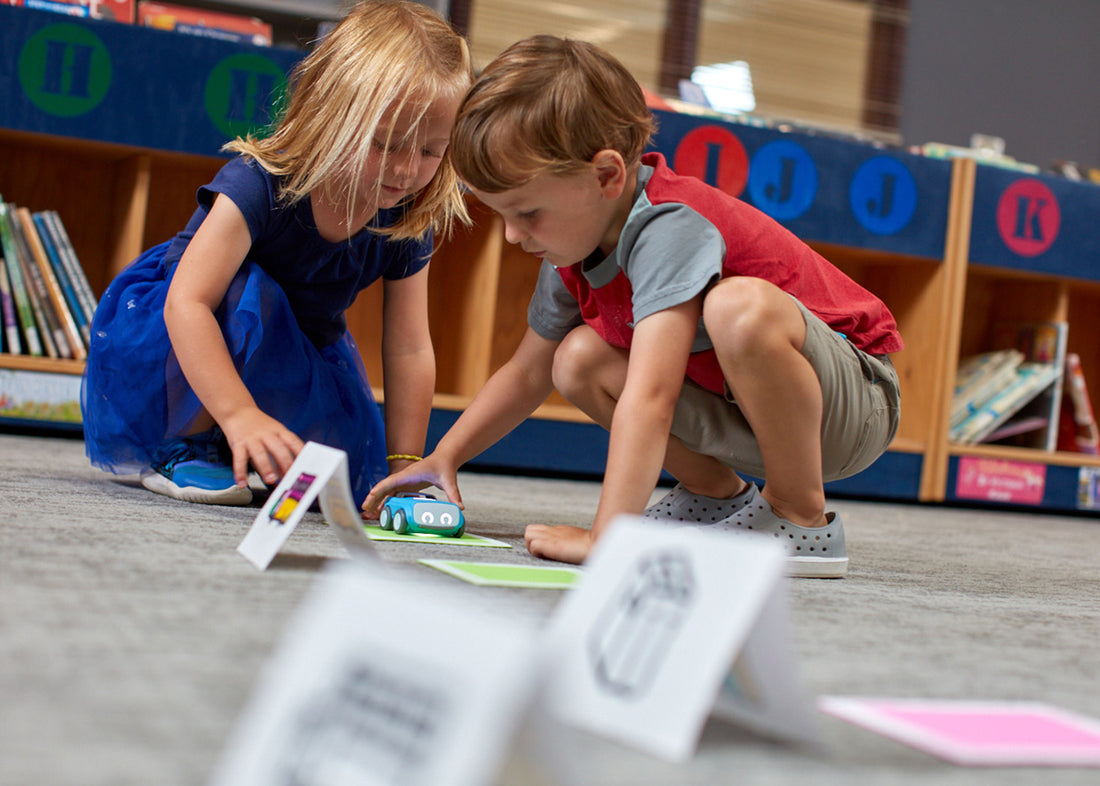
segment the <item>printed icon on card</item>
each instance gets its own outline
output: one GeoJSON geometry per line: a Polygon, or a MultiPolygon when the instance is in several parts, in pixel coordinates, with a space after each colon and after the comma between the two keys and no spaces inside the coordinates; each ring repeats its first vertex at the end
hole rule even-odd
{"type": "Polygon", "coordinates": [[[446,707],[448,692],[445,684],[431,686],[432,672],[419,671],[412,679],[401,667],[385,661],[374,663],[364,654],[361,660],[346,662],[328,689],[310,698],[293,719],[291,735],[296,744],[282,748],[281,767],[285,784],[336,783],[334,766],[346,775],[368,773],[379,783],[411,783],[419,781],[424,768],[431,758],[430,752],[440,736],[440,725],[451,717],[446,707]]]}
{"type": "Polygon", "coordinates": [[[588,645],[597,685],[609,693],[625,698],[638,698],[646,693],[675,641],[678,630],[689,613],[693,600],[695,585],[690,558],[687,553],[668,551],[643,556],[605,607],[598,622],[590,631],[588,645]]]}
{"type": "Polygon", "coordinates": [[[316,475],[302,472],[290,487],[279,496],[271,507],[269,513],[270,519],[281,524],[285,524],[311,486],[316,480],[316,475]]]}

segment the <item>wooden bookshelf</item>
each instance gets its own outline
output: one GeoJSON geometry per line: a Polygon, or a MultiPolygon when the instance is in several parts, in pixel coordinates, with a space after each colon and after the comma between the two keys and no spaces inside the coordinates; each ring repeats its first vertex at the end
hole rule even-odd
{"type": "MultiPolygon", "coordinates": [[[[1046,489],[1034,508],[1078,510],[1080,479],[1100,470],[1100,460],[1084,455],[982,445],[956,446],[947,441],[950,400],[959,356],[988,349],[990,325],[999,319],[1065,319],[1069,324],[1068,350],[1080,354],[1091,391],[1100,388],[1100,187],[974,165],[973,161],[940,161],[829,136],[754,127],[716,119],[659,112],[656,146],[671,161],[693,149],[699,176],[712,181],[740,152],[747,168],[737,193],[778,218],[847,273],[883,298],[897,318],[907,348],[894,357],[902,385],[903,413],[899,434],[890,450],[866,472],[828,487],[831,494],[923,501],[977,501],[962,493],[961,473],[992,466],[1041,474],[1046,489]],[[998,236],[997,207],[1012,188],[1034,188],[1036,179],[1058,200],[1061,221],[1056,241],[1043,253],[1021,257],[998,236]],[[766,203],[769,170],[782,158],[809,180],[794,182],[809,198],[795,211],[766,203]],[[885,225],[857,212],[875,202],[875,183],[909,184],[903,218],[885,225]]],[[[116,81],[101,106],[81,116],[61,117],[40,111],[14,83],[0,108],[0,192],[7,201],[60,212],[97,295],[139,251],[178,232],[193,211],[195,188],[211,179],[225,159],[218,152],[226,136],[208,116],[204,82],[220,63],[239,55],[258,55],[288,71],[298,55],[101,22],[61,19],[54,15],[0,6],[0,69],[17,75],[19,54],[32,38],[60,22],[89,30],[111,56],[116,81]]],[[[440,244],[431,266],[431,326],[438,359],[437,394],[429,439],[437,439],[513,350],[526,328],[526,310],[539,262],[504,241],[500,220],[471,200],[474,225],[440,244]]],[[[483,466],[525,471],[599,475],[606,457],[606,433],[556,395],[515,432],[477,460],[483,466]]],[[[381,389],[379,286],[364,291],[347,316],[373,384],[381,389]]],[[[0,355],[0,372],[79,376],[80,364],[0,355]]],[[[1025,208],[1020,226],[1034,226],[1025,208]]]]}

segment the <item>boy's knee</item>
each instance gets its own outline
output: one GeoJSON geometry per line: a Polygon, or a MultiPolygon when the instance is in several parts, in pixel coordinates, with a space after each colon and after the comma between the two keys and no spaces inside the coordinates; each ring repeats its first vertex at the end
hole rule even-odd
{"type": "Polygon", "coordinates": [[[805,324],[795,301],[781,289],[769,282],[758,278],[740,276],[723,279],[706,295],[703,306],[703,319],[708,333],[716,344],[721,344],[727,352],[764,346],[789,333],[793,343],[800,332],[804,338],[805,324]]]}
{"type": "Polygon", "coordinates": [[[552,373],[555,386],[560,390],[565,386],[571,386],[574,380],[586,377],[594,366],[598,365],[600,356],[607,352],[609,346],[586,324],[572,330],[562,341],[555,352],[552,373]]]}

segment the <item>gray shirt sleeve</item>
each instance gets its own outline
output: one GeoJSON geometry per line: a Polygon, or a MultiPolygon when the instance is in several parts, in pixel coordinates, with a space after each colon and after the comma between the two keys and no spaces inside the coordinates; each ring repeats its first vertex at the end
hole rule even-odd
{"type": "Polygon", "coordinates": [[[578,302],[566,288],[555,268],[550,263],[543,261],[540,270],[536,287],[529,304],[527,317],[529,326],[540,336],[549,340],[560,341],[573,329],[583,323],[578,302]]]}
{"type": "Polygon", "coordinates": [[[681,304],[704,292],[720,278],[726,249],[724,240],[716,227],[688,206],[676,203],[649,207],[648,216],[636,224],[637,230],[623,237],[621,263],[633,289],[633,318],[637,322],[652,314],[681,304]]]}

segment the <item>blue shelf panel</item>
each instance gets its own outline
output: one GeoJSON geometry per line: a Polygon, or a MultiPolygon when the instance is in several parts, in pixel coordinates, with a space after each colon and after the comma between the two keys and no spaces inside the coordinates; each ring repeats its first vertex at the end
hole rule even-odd
{"type": "Polygon", "coordinates": [[[907,501],[918,500],[924,456],[919,454],[902,452],[886,452],[869,467],[856,475],[842,480],[825,483],[826,495],[846,496],[907,501]]]}
{"type": "Polygon", "coordinates": [[[287,74],[302,54],[289,50],[251,46],[106,21],[75,18],[21,8],[0,5],[0,127],[193,154],[218,155],[221,145],[238,134],[261,128],[269,122],[274,102],[284,93],[287,74]]]}
{"type": "Polygon", "coordinates": [[[950,162],[877,147],[863,143],[793,131],[786,132],[714,119],[654,110],[659,128],[653,145],[679,173],[694,175],[758,207],[803,239],[940,260],[945,250],[952,166],[950,162]]]}
{"type": "Polygon", "coordinates": [[[1023,461],[967,456],[951,456],[949,462],[945,501],[999,507],[1044,509],[1054,511],[1088,512],[1100,516],[1100,467],[1082,467],[1046,464],[1039,460],[1023,461]]]}
{"type": "Polygon", "coordinates": [[[971,262],[1032,272],[1100,282],[1100,227],[1096,224],[1100,211],[1100,186],[1045,174],[1032,175],[990,166],[977,166],[969,256],[971,262]]]}
{"type": "MultiPolygon", "coordinates": [[[[599,479],[603,477],[607,459],[608,435],[604,429],[594,424],[532,418],[525,421],[511,433],[471,462],[471,467],[543,474],[563,474],[599,479]]],[[[919,454],[887,452],[867,469],[853,477],[826,484],[826,492],[831,495],[903,500],[915,500],[918,496],[922,459],[919,454]]],[[[456,411],[435,409],[432,414],[427,441],[430,450],[456,421],[461,413],[456,411]]],[[[662,480],[672,481],[666,473],[662,480]]]]}
{"type": "MultiPolygon", "coordinates": [[[[602,477],[606,466],[608,442],[608,433],[596,424],[531,418],[526,420],[503,439],[469,463],[474,467],[495,468],[551,474],[561,474],[602,477]]],[[[427,442],[430,450],[457,420],[461,413],[457,411],[434,409],[430,421],[427,442]]]]}

